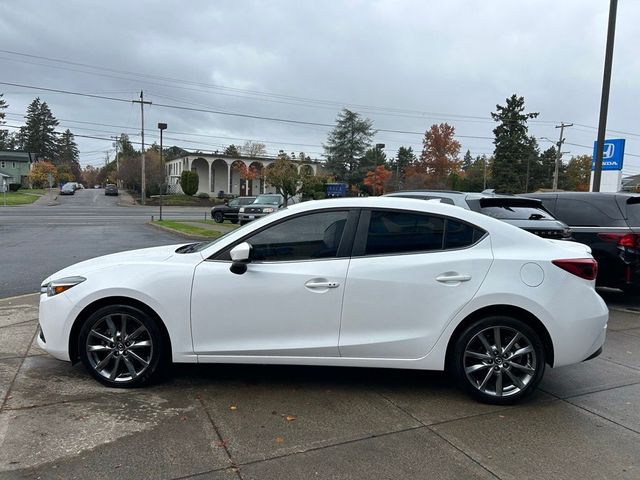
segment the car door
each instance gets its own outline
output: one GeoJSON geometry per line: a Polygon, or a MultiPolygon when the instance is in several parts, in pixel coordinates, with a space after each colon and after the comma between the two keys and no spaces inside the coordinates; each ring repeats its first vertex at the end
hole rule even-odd
{"type": "Polygon", "coordinates": [[[446,325],[462,307],[472,299],[482,283],[493,260],[489,236],[481,229],[456,219],[422,213],[396,210],[363,211],[357,233],[347,279],[343,309],[339,348],[342,357],[411,359],[424,357],[435,343],[446,325]]]}
{"type": "Polygon", "coordinates": [[[354,234],[357,211],[340,209],[318,211],[286,218],[240,240],[236,244],[246,241],[253,246],[253,259],[244,274],[232,274],[229,251],[233,245],[198,266],[194,272],[191,311],[194,350],[203,361],[220,355],[239,356],[308,356],[317,357],[338,356],[338,340],[341,309],[352,239],[354,234]]]}

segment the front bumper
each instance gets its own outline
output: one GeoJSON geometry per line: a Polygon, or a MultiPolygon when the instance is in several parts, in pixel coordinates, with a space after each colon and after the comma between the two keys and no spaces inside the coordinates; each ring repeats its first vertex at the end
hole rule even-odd
{"type": "Polygon", "coordinates": [[[39,331],[37,337],[37,342],[38,346],[56,358],[62,360],[70,361],[69,350],[69,337],[74,318],[73,312],[74,306],[65,293],[63,293],[49,298],[46,294],[40,294],[39,315],[39,331]]]}
{"type": "Polygon", "coordinates": [[[269,214],[267,213],[239,213],[238,215],[238,219],[243,222],[246,222],[261,218],[269,214]]]}

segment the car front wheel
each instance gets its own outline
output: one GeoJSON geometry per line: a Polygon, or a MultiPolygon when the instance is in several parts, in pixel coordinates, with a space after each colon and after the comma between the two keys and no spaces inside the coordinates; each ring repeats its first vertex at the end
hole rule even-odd
{"type": "Polygon", "coordinates": [[[216,212],[213,214],[213,218],[216,223],[223,223],[224,221],[224,215],[221,213],[223,212],[216,212]]]}
{"type": "Polygon", "coordinates": [[[462,332],[456,342],[453,354],[453,367],[459,383],[470,395],[483,402],[495,404],[511,404],[519,401],[532,393],[542,378],[545,367],[545,354],[543,345],[537,333],[526,323],[515,318],[503,316],[493,316],[476,321],[462,332]]]}
{"type": "Polygon", "coordinates": [[[98,381],[110,387],[136,387],[148,382],[159,372],[164,353],[162,335],[155,321],[143,311],[127,305],[112,305],[97,310],[84,323],[79,334],[78,349],[83,364],[98,381]]]}

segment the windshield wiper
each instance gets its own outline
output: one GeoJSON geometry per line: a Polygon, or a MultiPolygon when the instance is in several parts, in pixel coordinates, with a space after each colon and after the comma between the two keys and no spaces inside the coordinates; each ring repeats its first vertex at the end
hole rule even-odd
{"type": "Polygon", "coordinates": [[[176,253],[190,253],[194,252],[197,248],[199,246],[205,242],[197,242],[195,243],[186,245],[176,250],[176,253]]]}

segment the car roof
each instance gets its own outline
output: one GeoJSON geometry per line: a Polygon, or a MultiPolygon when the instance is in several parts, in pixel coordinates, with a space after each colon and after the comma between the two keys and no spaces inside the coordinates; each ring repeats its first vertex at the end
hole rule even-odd
{"type": "Polygon", "coordinates": [[[415,195],[424,194],[425,196],[430,195],[437,195],[452,198],[459,196],[465,196],[465,198],[473,199],[492,198],[517,199],[522,197],[515,195],[484,192],[466,192],[446,190],[413,189],[415,190],[406,190],[395,192],[385,195],[388,196],[402,197],[404,195],[415,195]]]}

